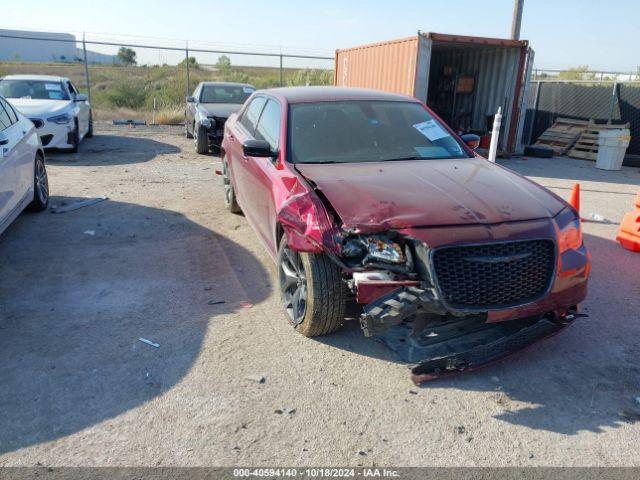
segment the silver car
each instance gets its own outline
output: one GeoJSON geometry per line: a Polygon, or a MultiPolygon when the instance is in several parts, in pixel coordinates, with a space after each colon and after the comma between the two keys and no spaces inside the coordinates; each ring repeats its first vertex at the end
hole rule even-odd
{"type": "Polygon", "coordinates": [[[4,98],[0,96],[0,234],[4,231],[15,218],[26,208],[36,211],[42,211],[47,208],[49,200],[49,189],[43,149],[36,129],[33,123],[9,104],[4,98]]]}

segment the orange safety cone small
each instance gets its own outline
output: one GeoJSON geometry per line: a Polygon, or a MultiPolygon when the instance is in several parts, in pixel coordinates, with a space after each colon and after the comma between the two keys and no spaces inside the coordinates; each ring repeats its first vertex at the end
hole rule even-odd
{"type": "Polygon", "coordinates": [[[576,183],[573,188],[568,202],[578,213],[579,215],[580,209],[580,184],[576,183]]]}
{"type": "Polygon", "coordinates": [[[635,209],[628,213],[624,216],[617,234],[616,239],[625,249],[635,252],[640,252],[640,193],[637,194],[635,201],[635,209]]]}

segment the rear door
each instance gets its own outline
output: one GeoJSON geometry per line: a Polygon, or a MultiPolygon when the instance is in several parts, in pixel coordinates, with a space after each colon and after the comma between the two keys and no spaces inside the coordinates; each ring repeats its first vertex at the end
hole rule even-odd
{"type": "Polygon", "coordinates": [[[247,219],[255,226],[255,219],[256,215],[251,211],[250,190],[254,182],[251,177],[248,165],[251,157],[245,156],[242,147],[243,142],[254,137],[255,129],[263,109],[266,102],[266,97],[259,95],[252,98],[230,131],[227,145],[230,146],[226,150],[231,171],[234,188],[238,201],[247,219]]]}
{"type": "Polygon", "coordinates": [[[4,99],[0,98],[0,130],[1,134],[0,155],[0,226],[4,223],[13,213],[27,192],[27,188],[20,179],[20,167],[24,159],[24,151],[22,125],[16,119],[15,115],[4,99]]]}

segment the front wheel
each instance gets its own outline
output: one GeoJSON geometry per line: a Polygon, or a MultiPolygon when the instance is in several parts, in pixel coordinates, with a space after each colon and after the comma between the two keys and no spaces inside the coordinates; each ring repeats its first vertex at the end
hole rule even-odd
{"type": "Polygon", "coordinates": [[[93,122],[92,113],[90,109],[89,113],[88,124],[88,128],[85,138],[92,138],[93,136],[93,122]]]}
{"type": "Polygon", "coordinates": [[[208,140],[207,129],[201,125],[197,127],[197,134],[195,138],[195,149],[198,154],[205,154],[209,153],[209,149],[208,140]]]}
{"type": "Polygon", "coordinates": [[[44,210],[48,207],[49,199],[49,192],[48,177],[43,156],[39,153],[35,157],[34,174],[34,198],[29,206],[29,210],[38,212],[44,210]]]}
{"type": "Polygon", "coordinates": [[[72,147],[68,150],[71,153],[77,153],[79,148],[80,140],[79,127],[77,119],[76,119],[74,123],[74,129],[71,135],[72,139],[71,143],[72,147]]]}
{"type": "Polygon", "coordinates": [[[345,286],[343,282],[340,268],[325,255],[312,253],[298,252],[289,248],[287,238],[284,234],[280,243],[278,255],[279,281],[281,299],[287,318],[298,332],[308,337],[320,336],[334,332],[340,328],[344,320],[347,299],[345,286]]]}

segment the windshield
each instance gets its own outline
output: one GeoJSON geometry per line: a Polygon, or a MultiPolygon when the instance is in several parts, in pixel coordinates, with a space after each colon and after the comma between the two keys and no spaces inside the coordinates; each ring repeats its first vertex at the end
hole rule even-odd
{"type": "Polygon", "coordinates": [[[340,102],[305,103],[291,105],[289,119],[289,134],[291,161],[295,163],[337,163],[379,161],[466,158],[470,157],[443,125],[432,117],[421,104],[409,102],[368,101],[344,101],[340,102]]]}
{"type": "Polygon", "coordinates": [[[70,100],[68,94],[65,90],[60,82],[35,80],[18,80],[4,79],[0,81],[0,95],[6,98],[23,99],[54,100],[70,100]]]}
{"type": "Polygon", "coordinates": [[[246,100],[255,90],[254,88],[246,86],[230,86],[208,85],[203,85],[200,100],[201,103],[216,103],[239,104],[243,104],[246,100]]]}

